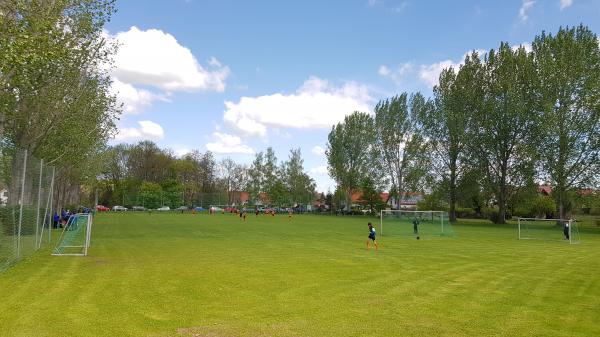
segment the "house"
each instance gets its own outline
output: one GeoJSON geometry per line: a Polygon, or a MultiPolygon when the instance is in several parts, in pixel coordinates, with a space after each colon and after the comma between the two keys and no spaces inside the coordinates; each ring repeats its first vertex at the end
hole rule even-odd
{"type": "Polygon", "coordinates": [[[542,185],[538,186],[538,193],[541,195],[547,196],[551,195],[553,188],[552,190],[552,186],[545,184],[546,185],[542,185]]]}
{"type": "MultiPolygon", "coordinates": [[[[415,208],[419,201],[423,200],[423,194],[419,192],[406,192],[404,196],[400,202],[400,208],[415,208]]],[[[384,192],[380,193],[381,199],[391,208],[397,208],[398,204],[395,197],[390,197],[389,192],[384,192]]],[[[353,205],[358,204],[362,197],[362,192],[359,191],[352,194],[352,198],[351,198],[353,205]]]]}

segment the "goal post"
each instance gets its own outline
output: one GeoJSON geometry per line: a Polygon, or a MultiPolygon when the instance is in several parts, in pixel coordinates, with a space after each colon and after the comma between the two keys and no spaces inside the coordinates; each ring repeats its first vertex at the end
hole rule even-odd
{"type": "Polygon", "coordinates": [[[527,218],[523,218],[517,218],[518,226],[518,238],[521,240],[535,240],[558,241],[563,241],[568,242],[571,244],[576,244],[580,242],[580,235],[578,222],[572,219],[549,219],[527,218]]]}
{"type": "Polygon", "coordinates": [[[70,217],[62,231],[58,240],[58,242],[52,253],[55,256],[86,256],[91,242],[91,231],[93,220],[92,214],[88,213],[78,213],[70,217]]]}
{"type": "Polygon", "coordinates": [[[454,232],[449,220],[447,212],[441,211],[419,211],[397,210],[382,210],[380,213],[380,235],[393,236],[412,236],[416,237],[441,236],[454,236],[454,232]]]}

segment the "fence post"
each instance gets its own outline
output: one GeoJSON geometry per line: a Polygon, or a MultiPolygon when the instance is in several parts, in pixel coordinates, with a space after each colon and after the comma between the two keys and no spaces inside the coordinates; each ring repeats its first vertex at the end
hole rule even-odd
{"type": "Polygon", "coordinates": [[[20,258],[20,250],[21,238],[22,226],[24,195],[25,183],[27,163],[27,154],[28,156],[27,150],[24,150],[23,172],[22,176],[21,187],[21,194],[19,200],[20,207],[19,212],[18,228],[17,237],[17,251],[16,253],[17,259],[20,258]]]}
{"type": "Polygon", "coordinates": [[[43,165],[44,163],[43,158],[40,162],[39,182],[38,185],[38,196],[36,214],[36,222],[35,243],[35,248],[36,250],[39,248],[41,241],[39,244],[38,241],[39,229],[40,209],[41,195],[42,181],[43,165]]]}
{"type": "MultiPolygon", "coordinates": [[[[52,211],[53,209],[53,204],[54,188],[55,172],[55,168],[53,165],[52,170],[52,175],[50,189],[49,196],[50,194],[50,207],[49,205],[51,219],[52,218],[53,219],[53,215],[54,215],[52,211]]],[[[52,242],[51,241],[51,235],[52,223],[53,221],[54,220],[49,221],[48,239],[48,243],[52,242]]]]}

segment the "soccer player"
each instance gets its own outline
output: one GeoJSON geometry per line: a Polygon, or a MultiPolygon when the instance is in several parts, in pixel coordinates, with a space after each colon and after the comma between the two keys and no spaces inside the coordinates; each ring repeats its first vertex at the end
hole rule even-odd
{"type": "Polygon", "coordinates": [[[565,222],[563,227],[563,231],[565,239],[568,240],[570,239],[569,234],[569,222],[565,222]]]}
{"type": "Polygon", "coordinates": [[[367,249],[371,248],[370,247],[369,244],[369,240],[371,240],[376,250],[378,250],[378,245],[376,241],[376,233],[375,229],[372,225],[370,221],[368,224],[369,230],[368,240],[366,241],[367,249]]]}
{"type": "Polygon", "coordinates": [[[288,212],[288,219],[291,220],[292,216],[292,209],[289,209],[288,212]]]}
{"type": "Polygon", "coordinates": [[[255,214],[257,218],[259,215],[259,210],[256,206],[255,210],[255,214]]]}
{"type": "Polygon", "coordinates": [[[415,235],[419,234],[418,233],[419,220],[415,217],[413,220],[413,230],[415,235]]]}
{"type": "Polygon", "coordinates": [[[242,213],[244,222],[245,220],[246,222],[246,217],[247,213],[246,210],[243,210],[242,213]]]}

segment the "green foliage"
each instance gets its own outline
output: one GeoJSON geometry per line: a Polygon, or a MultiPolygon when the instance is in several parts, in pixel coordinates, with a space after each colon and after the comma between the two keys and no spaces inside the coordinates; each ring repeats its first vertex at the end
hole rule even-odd
{"type": "Polygon", "coordinates": [[[418,191],[423,190],[429,171],[429,165],[428,144],[423,137],[419,117],[424,115],[424,110],[428,109],[430,103],[419,93],[414,94],[409,97],[407,93],[402,94],[379,102],[375,108],[375,141],[374,152],[378,159],[379,166],[392,187],[394,195],[403,196],[406,191],[418,191]]]}
{"type": "Polygon", "coordinates": [[[373,180],[369,178],[365,178],[362,183],[360,188],[361,192],[361,197],[359,201],[363,206],[364,209],[368,209],[371,214],[377,214],[386,207],[385,203],[381,198],[381,192],[376,186],[373,180]]]}
{"type": "Polygon", "coordinates": [[[500,215],[499,208],[497,207],[487,207],[483,209],[483,214],[485,218],[497,224],[502,223],[500,220],[500,215]]]}
{"type": "Polygon", "coordinates": [[[478,216],[477,212],[472,208],[458,207],[455,210],[457,218],[461,218],[468,219],[477,218],[478,216]]]}
{"type": "Polygon", "coordinates": [[[464,63],[456,74],[453,68],[443,70],[439,78],[439,84],[434,87],[434,100],[428,109],[424,109],[421,119],[424,133],[429,140],[433,156],[432,167],[439,178],[437,179],[448,192],[448,197],[450,221],[456,221],[456,215],[455,207],[461,194],[458,184],[466,172],[469,159],[467,152],[470,135],[469,125],[473,125],[472,121],[475,111],[480,108],[480,100],[482,87],[481,80],[478,76],[481,68],[479,55],[475,52],[465,57],[464,63]]]}
{"type": "Polygon", "coordinates": [[[373,147],[375,139],[374,124],[373,118],[368,113],[355,112],[350,115],[345,117],[344,121],[334,126],[328,136],[328,141],[326,153],[328,161],[329,171],[330,176],[335,180],[339,188],[343,190],[346,196],[346,207],[350,208],[350,200],[351,194],[359,188],[362,180],[366,177],[376,178],[376,166],[373,160],[373,147]]]}
{"type": "Polygon", "coordinates": [[[534,217],[541,218],[554,217],[556,206],[554,199],[548,196],[536,196],[529,199],[522,200],[520,204],[516,206],[514,210],[513,215],[523,217],[534,217]]]}
{"type": "Polygon", "coordinates": [[[141,183],[140,192],[140,196],[142,200],[142,206],[153,209],[157,208],[161,206],[163,192],[162,188],[159,184],[151,182],[145,182],[141,183]]]}
{"type": "Polygon", "coordinates": [[[543,136],[539,145],[540,151],[544,153],[542,160],[545,171],[554,187],[553,194],[558,203],[560,217],[564,218],[569,211],[572,199],[568,196],[569,190],[577,186],[588,186],[598,183],[598,172],[600,168],[600,49],[597,36],[586,27],[582,25],[576,27],[561,28],[555,36],[544,32],[535,38],[532,47],[536,56],[535,65],[540,78],[539,93],[543,101],[542,117],[544,121],[543,128],[543,136]]]}
{"type": "Polygon", "coordinates": [[[470,150],[483,177],[484,186],[494,194],[498,207],[499,216],[493,218],[500,223],[505,223],[508,200],[516,191],[513,187],[524,186],[532,177],[535,169],[534,164],[537,156],[536,147],[539,136],[539,120],[532,111],[539,111],[540,106],[539,97],[535,91],[537,80],[532,54],[521,47],[514,49],[506,43],[501,43],[499,50],[490,50],[485,59],[478,75],[483,89],[478,99],[480,108],[476,110],[472,127],[472,140],[470,150]]]}
{"type": "Polygon", "coordinates": [[[447,208],[444,202],[443,197],[440,193],[432,193],[424,196],[424,198],[417,203],[417,210],[422,211],[447,211],[447,208]]]}

